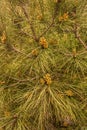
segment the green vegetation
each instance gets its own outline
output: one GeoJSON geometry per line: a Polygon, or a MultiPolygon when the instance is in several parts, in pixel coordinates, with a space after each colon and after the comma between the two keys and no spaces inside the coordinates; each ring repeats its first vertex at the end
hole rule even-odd
{"type": "Polygon", "coordinates": [[[83,130],[83,128],[86,128],[87,122],[87,1],[85,0],[1,0],[0,3],[0,130],[83,130]]]}

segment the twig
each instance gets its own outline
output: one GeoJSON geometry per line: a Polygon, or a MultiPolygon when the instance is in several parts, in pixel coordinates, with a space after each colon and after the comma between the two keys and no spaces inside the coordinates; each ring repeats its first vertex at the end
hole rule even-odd
{"type": "Polygon", "coordinates": [[[31,37],[33,40],[33,36],[28,33],[21,30],[18,34],[22,36],[24,35],[25,36],[31,37]]]}
{"type": "Polygon", "coordinates": [[[21,54],[26,55],[26,54],[19,50],[9,43],[8,44],[8,40],[6,44],[5,42],[6,48],[8,51],[13,51],[21,54]]]}
{"type": "Polygon", "coordinates": [[[15,115],[14,120],[12,126],[12,130],[14,130],[15,126],[17,122],[17,117],[15,115]]]}
{"type": "Polygon", "coordinates": [[[71,53],[67,53],[59,52],[59,53],[64,55],[65,56],[72,56],[72,54],[71,53]]]}
{"type": "Polygon", "coordinates": [[[36,33],[31,21],[30,20],[29,15],[28,15],[26,10],[25,7],[26,6],[21,5],[21,7],[26,18],[27,18],[27,22],[29,23],[33,36],[33,38],[37,43],[38,41],[38,37],[37,39],[36,33]]]}
{"type": "Polygon", "coordinates": [[[55,19],[56,19],[58,11],[59,7],[58,9],[60,3],[63,2],[61,0],[57,0],[56,7],[55,7],[53,16],[52,21],[49,25],[42,33],[39,37],[38,39],[40,39],[40,37],[41,37],[49,31],[51,27],[53,27],[55,19]]]}
{"type": "Polygon", "coordinates": [[[21,54],[26,55],[26,54],[19,50],[13,46],[12,45],[12,50],[21,54]]]}
{"type": "Polygon", "coordinates": [[[54,25],[54,21],[52,21],[52,22],[44,31],[43,33],[42,31],[42,33],[39,37],[38,39],[40,39],[40,37],[41,37],[48,32],[53,25],[54,25]]]}
{"type": "Polygon", "coordinates": [[[75,36],[78,40],[84,47],[87,51],[87,46],[85,42],[82,40],[80,35],[78,31],[79,26],[78,28],[77,24],[75,24],[75,29],[74,30],[75,36]]]}

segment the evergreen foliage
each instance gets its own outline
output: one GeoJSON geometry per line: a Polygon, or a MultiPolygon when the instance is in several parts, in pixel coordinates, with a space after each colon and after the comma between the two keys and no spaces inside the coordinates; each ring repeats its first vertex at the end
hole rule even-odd
{"type": "Polygon", "coordinates": [[[86,127],[87,123],[87,1],[85,0],[1,0],[0,3],[0,130],[60,130],[64,129],[69,130],[79,130],[86,127]]]}

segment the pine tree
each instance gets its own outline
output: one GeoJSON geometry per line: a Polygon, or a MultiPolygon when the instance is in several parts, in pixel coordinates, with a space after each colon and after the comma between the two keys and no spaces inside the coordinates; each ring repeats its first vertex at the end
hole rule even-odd
{"type": "Polygon", "coordinates": [[[75,129],[79,130],[86,127],[87,119],[87,38],[86,40],[87,32],[87,0],[24,0],[1,0],[0,3],[0,130],[50,130],[75,129]]]}

